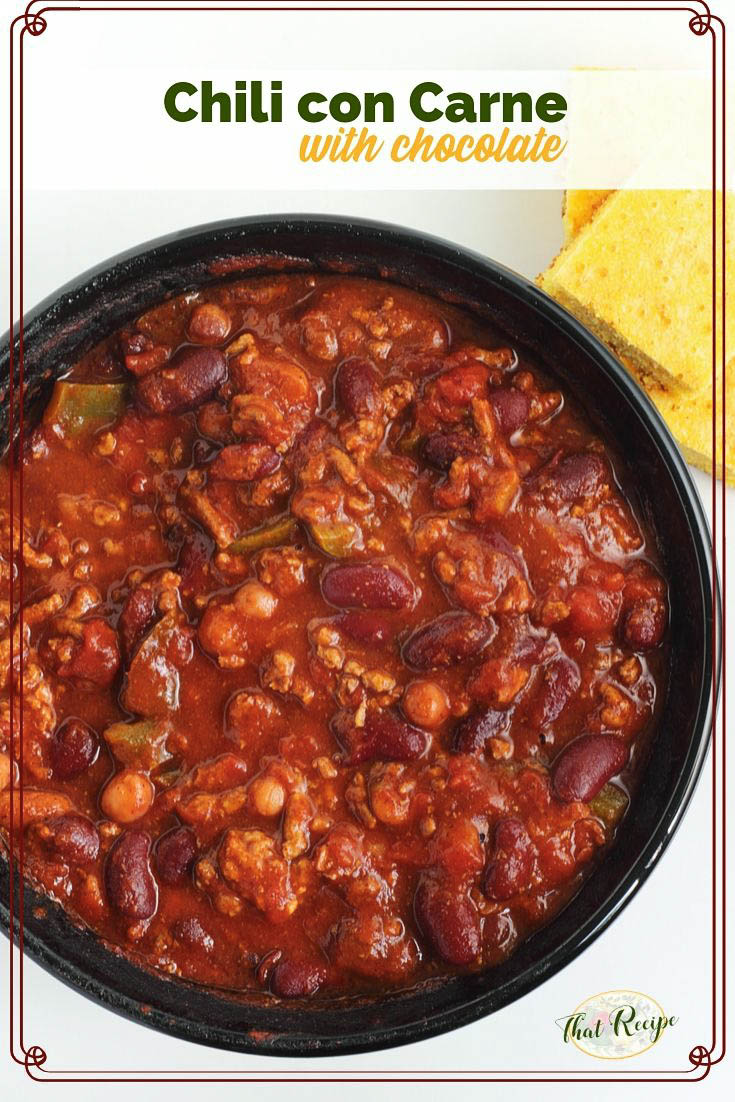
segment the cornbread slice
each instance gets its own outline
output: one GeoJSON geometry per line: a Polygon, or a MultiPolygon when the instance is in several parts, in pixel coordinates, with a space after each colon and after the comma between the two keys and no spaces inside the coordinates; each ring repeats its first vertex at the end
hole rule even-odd
{"type": "Polygon", "coordinates": [[[567,245],[592,217],[599,207],[613,191],[607,190],[567,190],[564,194],[562,217],[564,232],[564,241],[567,245]]]}
{"type": "MultiPolygon", "coordinates": [[[[713,466],[712,430],[713,390],[711,385],[698,391],[687,391],[680,387],[668,389],[660,385],[658,381],[642,373],[631,362],[620,356],[625,367],[648,394],[675,437],[687,462],[717,477],[722,477],[722,385],[720,372],[717,378],[716,444],[717,458],[713,466]]],[[[735,486],[735,424],[729,410],[729,401],[726,412],[725,479],[730,484],[735,486]]],[[[726,387],[733,393],[735,386],[735,358],[725,366],[726,387]]]]}
{"type": "MultiPolygon", "coordinates": [[[[646,390],[679,443],[686,460],[709,473],[713,473],[712,422],[713,393],[711,371],[711,320],[706,344],[707,374],[698,384],[685,386],[675,381],[663,382],[622,351],[616,340],[608,338],[608,342],[636,381],[646,390]]],[[[567,241],[571,241],[586,223],[592,220],[610,191],[568,191],[565,195],[563,216],[567,241]]],[[[735,419],[730,416],[728,408],[726,422],[725,476],[728,483],[735,485],[735,419]]],[[[728,229],[725,259],[728,281],[735,279],[735,250],[732,243],[733,209],[732,195],[726,199],[726,222],[728,229]]],[[[722,407],[718,404],[716,430],[716,476],[722,475],[722,407]]],[[[735,386],[735,357],[729,357],[725,367],[725,381],[732,394],[735,386]]],[[[711,232],[711,195],[705,192],[707,209],[707,237],[711,232]]],[[[722,373],[718,362],[717,379],[717,393],[721,403],[722,373]]],[[[731,325],[729,308],[726,312],[726,324],[731,325]]],[[[711,318],[711,298],[707,304],[711,318]]],[[[721,333],[718,321],[718,339],[721,333]]]]}
{"type": "MultiPolygon", "coordinates": [[[[615,191],[539,278],[540,285],[621,353],[667,387],[674,383],[695,391],[710,380],[712,348],[712,213],[710,193],[703,191],[634,191],[615,191]]],[[[727,306],[727,362],[735,350],[735,300],[731,295],[727,306]]],[[[727,194],[727,253],[733,253],[734,196],[727,194]]],[[[721,322],[719,296],[717,325],[721,322]]]]}

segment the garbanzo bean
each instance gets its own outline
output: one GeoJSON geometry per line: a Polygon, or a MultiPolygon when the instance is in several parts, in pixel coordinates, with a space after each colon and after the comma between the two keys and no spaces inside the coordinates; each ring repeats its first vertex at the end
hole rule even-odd
{"type": "Polygon", "coordinates": [[[228,313],[218,305],[211,303],[203,303],[194,308],[190,317],[187,329],[187,334],[190,340],[202,344],[218,344],[226,338],[231,328],[231,319],[228,313]]]}
{"type": "Polygon", "coordinates": [[[402,704],[403,710],[407,718],[412,722],[420,726],[432,729],[439,727],[448,717],[450,713],[449,701],[443,688],[436,682],[429,680],[417,680],[410,683],[405,689],[402,704]]]}
{"type": "Polygon", "coordinates": [[[250,791],[254,807],[259,814],[269,818],[282,812],[285,801],[285,792],[283,786],[275,778],[268,776],[263,776],[255,779],[252,783],[250,791]]]}
{"type": "Polygon", "coordinates": [[[119,823],[131,823],[145,815],[152,805],[154,794],[153,785],[146,775],[131,769],[125,769],[111,778],[102,793],[100,802],[103,813],[109,818],[119,823]]]}
{"type": "Polygon", "coordinates": [[[278,602],[278,598],[272,590],[256,581],[248,581],[237,590],[234,599],[234,604],[240,614],[262,620],[270,619],[275,612],[278,602]]]}

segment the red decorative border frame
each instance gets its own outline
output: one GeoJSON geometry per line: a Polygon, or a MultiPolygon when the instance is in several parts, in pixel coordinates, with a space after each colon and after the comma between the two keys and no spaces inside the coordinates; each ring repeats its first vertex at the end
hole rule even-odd
{"type": "MultiPolygon", "coordinates": [[[[20,892],[18,915],[20,930],[17,974],[18,1052],[15,1027],[16,987],[15,949],[9,939],[9,1049],[12,1060],[23,1067],[31,1079],[38,1082],[187,1082],[210,1083],[249,1082],[558,1082],[701,1082],[726,1056],[726,741],[726,502],[725,461],[727,422],[725,366],[726,327],[726,30],[724,20],[711,12],[705,0],[679,4],[653,0],[649,3],[623,2],[595,5],[572,1],[564,5],[524,3],[452,5],[362,3],[358,4],[259,4],[204,2],[184,6],[173,0],[126,0],[104,7],[91,0],[77,0],[76,4],[49,5],[40,0],[30,0],[24,12],[9,22],[10,90],[9,289],[9,331],[18,315],[18,420],[14,425],[16,394],[14,348],[10,346],[9,420],[11,440],[16,428],[22,442],[23,426],[24,201],[23,152],[23,50],[25,36],[37,37],[46,30],[49,13],[246,12],[312,11],[317,12],[453,12],[624,13],[679,12],[690,16],[688,27],[697,36],[711,35],[712,233],[713,298],[712,303],[712,446],[713,450],[712,509],[713,603],[717,607],[716,552],[719,536],[721,556],[722,629],[722,667],[720,717],[712,722],[712,1044],[695,1046],[689,1054],[691,1068],[611,1073],[540,1070],[440,1071],[422,1075],[421,1070],[341,1071],[241,1073],[188,1070],[50,1069],[44,1048],[25,1044],[23,1010],[23,896],[20,892]],[[716,443],[718,427],[722,438],[722,465],[718,472],[716,443]],[[719,389],[716,373],[719,337],[723,367],[719,389]],[[721,985],[721,1023],[717,1021],[719,981],[721,985]],[[721,281],[717,287],[717,256],[721,257],[721,281]],[[719,962],[717,951],[718,922],[722,941],[719,962]],[[721,224],[719,241],[717,233],[718,201],[721,224]],[[718,305],[722,309],[719,335],[717,323],[718,305]],[[20,90],[16,103],[16,72],[20,90]],[[721,889],[718,897],[718,872],[721,876],[721,889]],[[718,829],[718,796],[721,821],[718,829]]],[[[18,465],[18,507],[11,493],[11,534],[23,524],[23,467],[18,465]]],[[[10,862],[23,865],[22,803],[19,854],[14,854],[11,831],[10,862]]],[[[17,592],[23,593],[23,567],[20,559],[17,592]]],[[[717,654],[717,623],[713,623],[713,653],[717,654]]],[[[713,663],[713,698],[717,692],[717,668],[713,663]]],[[[10,894],[10,924],[14,922],[14,899],[10,894]]],[[[21,738],[19,760],[22,773],[23,755],[21,738]]],[[[22,600],[18,620],[22,636],[22,600]]],[[[14,698],[11,678],[11,725],[14,698]]],[[[11,782],[11,816],[15,787],[11,782]]]]}

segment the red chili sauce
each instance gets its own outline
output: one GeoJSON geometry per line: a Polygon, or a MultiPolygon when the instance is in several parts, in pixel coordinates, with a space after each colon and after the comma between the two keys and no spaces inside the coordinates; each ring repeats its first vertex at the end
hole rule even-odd
{"type": "Polygon", "coordinates": [[[23,597],[2,605],[2,726],[0,730],[0,832],[11,830],[9,784],[22,750],[26,872],[74,916],[140,963],[205,984],[292,997],[402,989],[434,976],[495,965],[565,904],[613,837],[645,755],[666,673],[667,587],[650,537],[619,486],[610,450],[572,399],[499,335],[453,307],[391,284],[343,276],[287,275],[230,282],[168,300],[95,348],[59,383],[22,456],[25,513],[11,552],[8,467],[1,474],[4,580],[22,567],[23,597]],[[23,702],[12,730],[7,692],[22,682],[23,702]]]}

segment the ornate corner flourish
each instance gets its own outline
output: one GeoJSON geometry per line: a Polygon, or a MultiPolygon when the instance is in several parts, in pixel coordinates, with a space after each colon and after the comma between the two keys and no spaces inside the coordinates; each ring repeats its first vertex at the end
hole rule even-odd
{"type": "Polygon", "coordinates": [[[708,1075],[713,1063],[711,1051],[702,1045],[698,1045],[691,1050],[688,1057],[690,1062],[695,1067],[704,1069],[702,1079],[708,1075]]]}
{"type": "Polygon", "coordinates": [[[35,37],[41,35],[47,27],[47,21],[41,13],[32,10],[34,0],[29,0],[23,16],[24,21],[24,25],[23,29],[35,37]]]}
{"type": "Polygon", "coordinates": [[[689,22],[689,28],[696,36],[702,36],[711,31],[713,31],[712,22],[713,17],[709,7],[705,0],[699,0],[704,10],[694,15],[689,22]]]}
{"type": "Polygon", "coordinates": [[[24,1064],[26,1072],[30,1073],[30,1068],[41,1068],[47,1060],[47,1053],[41,1046],[33,1045],[24,1051],[24,1064]]]}

